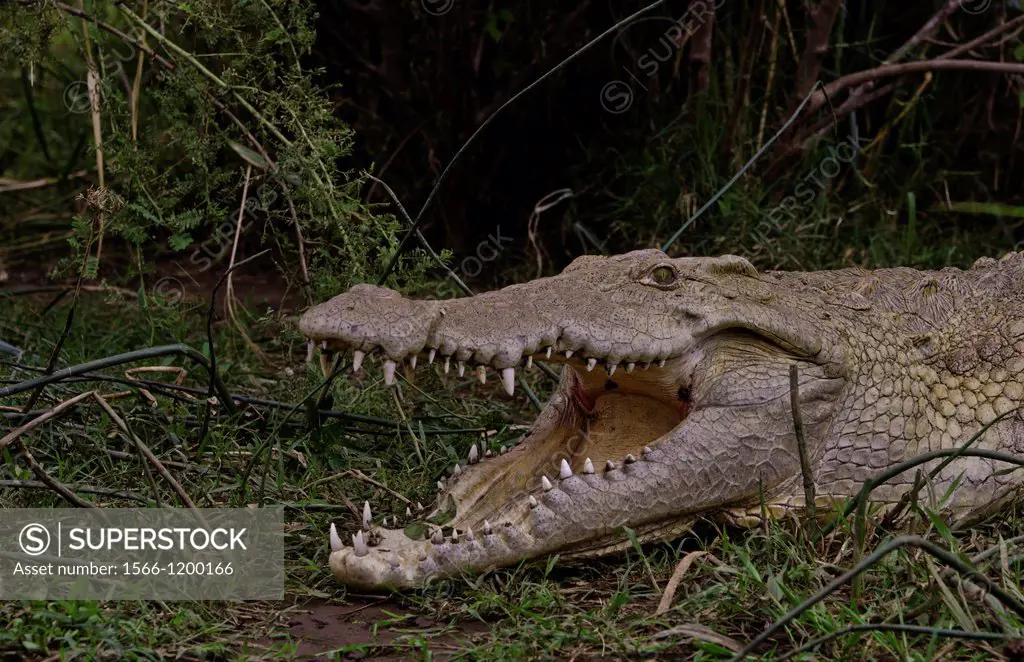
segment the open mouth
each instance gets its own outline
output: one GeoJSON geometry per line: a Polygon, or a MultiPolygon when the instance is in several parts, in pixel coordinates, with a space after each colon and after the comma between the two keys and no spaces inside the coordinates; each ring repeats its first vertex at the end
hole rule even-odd
{"type": "MultiPolygon", "coordinates": [[[[352,350],[352,369],[358,372],[371,354],[382,353],[384,381],[394,384],[399,366],[410,372],[433,364],[437,370],[465,375],[467,370],[485,379],[496,370],[506,393],[514,395],[519,371],[531,369],[535,360],[563,365],[558,389],[526,435],[514,447],[486,448],[474,443],[464,461],[455,464],[441,481],[434,510],[423,515],[422,526],[399,529],[376,526],[369,505],[364,513],[364,527],[347,546],[332,529],[332,565],[341,580],[366,587],[404,583],[381,581],[381,574],[416,575],[402,567],[412,548],[416,563],[430,567],[433,554],[443,547],[480,545],[499,534],[505,538],[485,567],[501,566],[512,551],[519,559],[553,551],[550,544],[534,545],[532,539],[542,535],[532,518],[554,491],[567,489],[574,480],[596,484],[627,480],[633,466],[656,453],[660,442],[683,424],[695,406],[691,393],[692,360],[682,357],[619,357],[615,360],[601,359],[580,348],[570,350],[560,339],[521,356],[515,365],[482,364],[474,360],[476,352],[462,351],[441,354],[438,348],[425,348],[396,362],[380,349],[361,341],[355,348],[342,339],[313,341],[325,376],[339,369],[347,352],[352,350]],[[358,561],[391,554],[389,572],[358,573],[358,561]]],[[[594,528],[593,535],[562,551],[572,556],[595,555],[621,547],[621,539],[612,534],[623,522],[608,521],[594,528]]],[[[660,529],[659,522],[648,522],[638,527],[642,532],[660,529]]]]}

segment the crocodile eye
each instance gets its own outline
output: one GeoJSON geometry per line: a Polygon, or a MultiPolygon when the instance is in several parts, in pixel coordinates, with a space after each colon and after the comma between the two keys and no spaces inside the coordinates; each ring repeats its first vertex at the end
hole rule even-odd
{"type": "Polygon", "coordinates": [[[654,284],[661,286],[669,286],[675,283],[678,277],[674,269],[669,266],[660,266],[651,271],[650,278],[654,284]]]}

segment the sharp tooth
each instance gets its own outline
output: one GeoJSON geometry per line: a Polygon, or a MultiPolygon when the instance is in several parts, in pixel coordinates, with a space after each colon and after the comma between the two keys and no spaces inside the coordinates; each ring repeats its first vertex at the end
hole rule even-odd
{"type": "Polygon", "coordinates": [[[572,351],[574,350],[566,350],[565,355],[566,359],[567,359],[571,358],[574,352],[572,351]]]}
{"type": "Polygon", "coordinates": [[[479,459],[479,453],[477,445],[474,443],[471,447],[468,454],[468,463],[473,464],[477,463],[479,459]]]}
{"type": "Polygon", "coordinates": [[[321,350],[327,350],[328,348],[328,341],[326,340],[322,340],[320,346],[321,350]]]}
{"type": "Polygon", "coordinates": [[[428,354],[428,364],[432,364],[435,358],[436,354],[436,349],[434,348],[430,348],[428,354]]]}
{"type": "Polygon", "coordinates": [[[457,373],[460,378],[464,376],[465,370],[465,366],[464,362],[458,360],[457,365],[457,373]]]}
{"type": "Polygon", "coordinates": [[[408,505],[405,512],[406,516],[411,518],[412,516],[411,508],[408,505]]]}
{"type": "Polygon", "coordinates": [[[582,470],[584,474],[594,474],[594,467],[592,461],[588,456],[585,461],[582,470]]]}
{"type": "Polygon", "coordinates": [[[372,526],[372,513],[370,505],[368,501],[364,501],[364,504],[362,516],[362,522],[364,527],[368,529],[372,526]]]}
{"type": "Polygon", "coordinates": [[[355,350],[353,354],[353,365],[352,367],[353,373],[357,373],[361,368],[362,363],[365,357],[365,353],[360,350],[355,350]]]}
{"type": "Polygon", "coordinates": [[[527,356],[526,365],[526,369],[528,370],[532,369],[533,365],[533,360],[532,355],[528,355],[530,356],[527,356]]]}
{"type": "Polygon", "coordinates": [[[610,460],[607,460],[606,463],[605,467],[605,471],[613,471],[617,468],[614,462],[610,460]]]}
{"type": "Polygon", "coordinates": [[[452,476],[455,477],[461,475],[462,471],[462,469],[458,463],[456,463],[452,472],[452,476]]]}
{"type": "Polygon", "coordinates": [[[588,372],[592,371],[597,364],[597,360],[594,358],[590,358],[586,360],[586,368],[588,372]]]}
{"type": "Polygon", "coordinates": [[[631,454],[627,454],[627,455],[624,460],[625,465],[626,464],[631,464],[636,462],[636,458],[631,454]]]}
{"type": "Polygon", "coordinates": [[[466,535],[467,542],[468,541],[473,541],[475,540],[475,536],[471,528],[472,527],[467,527],[465,535],[466,535]]]}
{"type": "Polygon", "coordinates": [[[319,356],[319,362],[322,373],[325,378],[330,377],[332,371],[334,355],[326,351],[322,350],[319,356]]]}
{"type": "Polygon", "coordinates": [[[493,457],[494,455],[493,451],[491,449],[487,449],[484,454],[484,457],[487,458],[493,457]]]}
{"type": "Polygon", "coordinates": [[[652,450],[650,446],[644,446],[641,452],[645,455],[649,454],[653,451],[652,450]]]}
{"type": "Polygon", "coordinates": [[[532,494],[528,498],[528,502],[531,509],[537,507],[538,503],[536,499],[532,494]]]}
{"type": "Polygon", "coordinates": [[[422,511],[424,510],[424,506],[419,502],[416,502],[417,511],[422,511]]]}
{"type": "Polygon", "coordinates": [[[438,481],[437,482],[437,487],[439,491],[443,491],[445,488],[444,482],[440,480],[438,481]]]}
{"type": "Polygon", "coordinates": [[[490,524],[487,520],[484,520],[483,525],[483,531],[484,535],[490,535],[492,532],[492,528],[490,524]]]}
{"type": "Polygon", "coordinates": [[[477,367],[477,375],[481,384],[485,384],[487,379],[486,366],[481,365],[477,367]]]}
{"type": "Polygon", "coordinates": [[[551,346],[547,347],[545,352],[546,356],[547,359],[551,359],[553,352],[553,348],[554,347],[551,346]]]}
{"type": "Polygon", "coordinates": [[[664,368],[666,364],[666,359],[661,359],[658,363],[659,368],[664,368]]]}
{"type": "Polygon", "coordinates": [[[499,451],[499,455],[502,455],[508,452],[508,447],[506,446],[501,446],[499,451]]]}
{"type": "Polygon", "coordinates": [[[457,544],[458,542],[458,530],[453,528],[452,537],[451,535],[451,540],[453,544],[457,544]]]}
{"type": "Polygon", "coordinates": [[[384,366],[384,380],[386,385],[390,386],[395,384],[395,379],[396,363],[390,360],[386,360],[384,366]]]}
{"type": "Polygon", "coordinates": [[[367,545],[360,530],[353,537],[354,556],[361,557],[365,556],[370,552],[367,545]]]}
{"type": "Polygon", "coordinates": [[[444,362],[444,374],[448,374],[450,369],[450,356],[446,356],[444,362]]]}
{"type": "Polygon", "coordinates": [[[572,471],[567,461],[563,458],[560,464],[560,479],[566,479],[572,476],[572,471]]]}
{"type": "Polygon", "coordinates": [[[330,526],[329,541],[330,539],[330,548],[332,552],[340,551],[344,546],[338,534],[335,524],[332,522],[330,526]]]}
{"type": "Polygon", "coordinates": [[[633,362],[629,362],[626,367],[626,371],[627,373],[631,373],[634,369],[635,367],[635,363],[633,362]]]}
{"type": "Polygon", "coordinates": [[[546,476],[541,476],[541,486],[544,491],[550,491],[552,488],[552,484],[546,476]]]}
{"type": "Polygon", "coordinates": [[[501,379],[504,389],[509,396],[513,396],[515,388],[515,369],[511,367],[502,369],[501,374],[501,379]]]}
{"type": "Polygon", "coordinates": [[[607,364],[606,367],[609,376],[613,375],[617,368],[617,364],[607,364]]]}
{"type": "Polygon", "coordinates": [[[313,358],[315,347],[315,343],[311,340],[307,340],[307,349],[306,362],[311,363],[313,358]]]}
{"type": "Polygon", "coordinates": [[[441,544],[444,542],[444,538],[442,532],[440,528],[434,530],[434,532],[431,537],[431,542],[435,544],[441,544]]]}
{"type": "Polygon", "coordinates": [[[643,369],[646,370],[650,368],[651,363],[649,362],[644,362],[642,365],[643,369]]]}

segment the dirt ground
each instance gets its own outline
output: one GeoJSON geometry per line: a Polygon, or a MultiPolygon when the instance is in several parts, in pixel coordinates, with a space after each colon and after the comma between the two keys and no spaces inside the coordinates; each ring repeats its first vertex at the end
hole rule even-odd
{"type": "Polygon", "coordinates": [[[287,629],[287,638],[273,642],[265,640],[256,643],[258,648],[272,647],[280,649],[281,643],[290,639],[296,646],[293,653],[296,659],[326,659],[329,652],[342,650],[333,659],[396,662],[421,657],[427,649],[439,660],[449,659],[457,653],[460,643],[477,634],[486,631],[488,625],[475,621],[462,622],[455,628],[415,613],[413,609],[389,598],[353,597],[345,604],[335,604],[322,600],[315,600],[290,608],[282,620],[287,629]]]}

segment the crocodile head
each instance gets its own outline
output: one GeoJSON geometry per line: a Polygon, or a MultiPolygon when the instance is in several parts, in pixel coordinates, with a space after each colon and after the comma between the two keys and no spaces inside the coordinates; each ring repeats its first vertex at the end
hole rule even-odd
{"type": "Polygon", "coordinates": [[[611,257],[582,256],[558,275],[467,298],[447,300],[411,300],[385,288],[362,284],[306,312],[299,328],[327,354],[353,349],[355,370],[369,352],[381,355],[386,382],[393,383],[397,365],[438,361],[461,374],[466,364],[497,371],[508,394],[514,393],[518,371],[538,360],[562,363],[560,385],[526,436],[513,448],[484,453],[476,445],[443,482],[434,514],[451,513],[451,521],[416,541],[400,530],[374,526],[367,512],[362,531],[346,546],[332,529],[330,565],[339,581],[361,588],[412,586],[441,577],[505,566],[544,554],[596,555],[628,545],[626,526],[642,540],[665,538],[686,529],[700,512],[759,504],[759,496],[800,475],[790,384],[790,366],[799,366],[799,408],[810,453],[815,454],[846,385],[840,339],[807,301],[765,280],[744,258],[671,258],[655,249],[611,257]]]}

